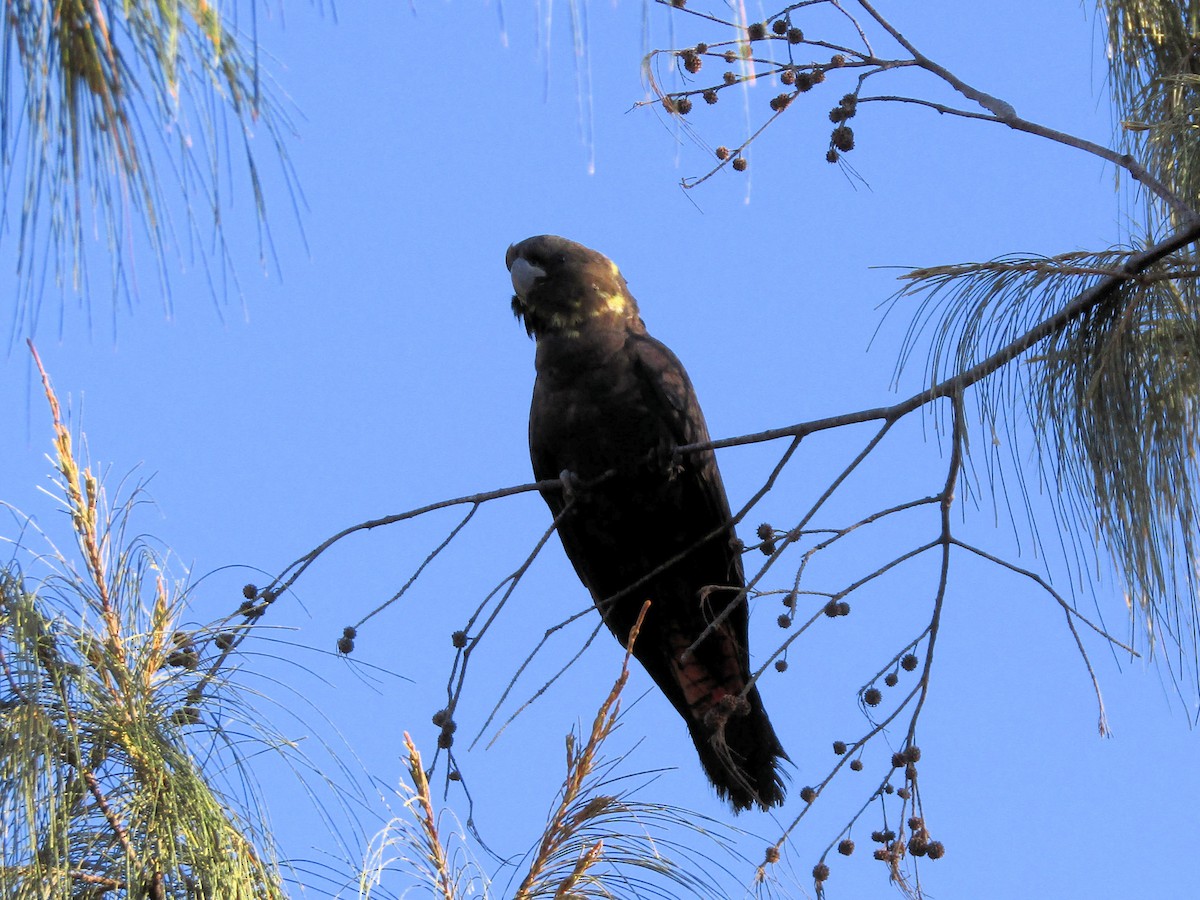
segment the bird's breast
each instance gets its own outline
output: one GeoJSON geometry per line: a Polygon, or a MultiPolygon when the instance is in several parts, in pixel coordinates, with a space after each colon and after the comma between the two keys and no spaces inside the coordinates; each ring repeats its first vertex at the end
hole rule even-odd
{"type": "Polygon", "coordinates": [[[625,353],[576,345],[574,352],[546,353],[539,346],[538,373],[530,415],[530,446],[538,478],[555,477],[565,468],[585,479],[597,477],[612,468],[625,469],[644,462],[652,450],[669,443],[669,430],[659,411],[651,408],[645,401],[645,391],[634,363],[625,353]]]}

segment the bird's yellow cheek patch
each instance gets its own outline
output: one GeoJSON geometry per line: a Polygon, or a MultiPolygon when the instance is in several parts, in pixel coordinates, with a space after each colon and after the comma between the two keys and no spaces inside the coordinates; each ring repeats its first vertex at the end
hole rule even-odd
{"type": "Polygon", "coordinates": [[[613,314],[622,315],[626,312],[628,305],[625,297],[621,294],[614,294],[602,293],[605,309],[613,314]]]}
{"type": "MultiPolygon", "coordinates": [[[[610,292],[603,289],[596,284],[592,285],[602,303],[596,310],[597,314],[609,314],[623,317],[628,311],[629,305],[624,291],[610,292]]],[[[612,281],[620,284],[620,274],[619,269],[615,263],[608,261],[612,281]]]]}

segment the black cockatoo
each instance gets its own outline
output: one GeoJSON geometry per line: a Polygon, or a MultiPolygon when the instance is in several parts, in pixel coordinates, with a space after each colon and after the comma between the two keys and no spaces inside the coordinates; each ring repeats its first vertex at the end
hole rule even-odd
{"type": "Polygon", "coordinates": [[[675,456],[675,448],[709,441],[708,430],[688,375],[672,351],[648,334],[637,305],[616,265],[602,254],[562,237],[542,234],[508,247],[506,261],[515,291],[512,308],[536,342],[536,377],[528,433],[535,478],[562,479],[563,488],[542,492],[556,518],[571,503],[557,529],[567,554],[614,635],[624,644],[646,598],[652,603],[632,652],[686,722],[708,779],[735,810],[780,805],[785,797],[779,762],[787,758],[766,715],[757,686],[749,686],[748,611],[745,598],[737,599],[745,580],[728,501],[712,449],[675,456]],[[724,622],[685,660],[685,651],[717,615],[736,600],[736,605],[724,622]],[[630,590],[630,586],[684,551],[684,557],[630,590]]]}

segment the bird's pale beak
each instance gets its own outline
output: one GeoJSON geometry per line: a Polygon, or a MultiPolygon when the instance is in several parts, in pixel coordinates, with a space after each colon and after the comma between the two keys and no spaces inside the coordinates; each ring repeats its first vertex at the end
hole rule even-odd
{"type": "Polygon", "coordinates": [[[518,257],[509,264],[509,267],[512,283],[517,296],[522,298],[526,297],[538,280],[546,275],[545,270],[531,263],[522,257],[518,257]]]}

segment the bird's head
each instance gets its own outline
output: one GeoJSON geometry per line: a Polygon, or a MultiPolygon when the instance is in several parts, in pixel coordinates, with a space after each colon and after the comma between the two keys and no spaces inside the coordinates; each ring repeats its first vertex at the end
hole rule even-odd
{"type": "Polygon", "coordinates": [[[528,334],[536,338],[552,335],[577,335],[589,327],[625,327],[642,328],[637,305],[616,265],[604,255],[573,241],[555,235],[539,235],[511,245],[505,256],[515,293],[512,302],[513,313],[523,321],[528,334]]]}

